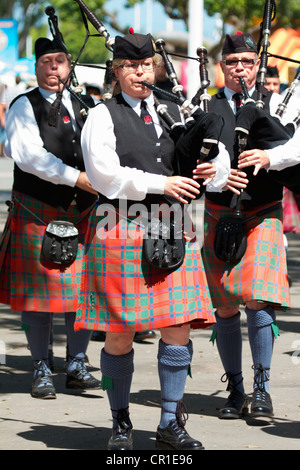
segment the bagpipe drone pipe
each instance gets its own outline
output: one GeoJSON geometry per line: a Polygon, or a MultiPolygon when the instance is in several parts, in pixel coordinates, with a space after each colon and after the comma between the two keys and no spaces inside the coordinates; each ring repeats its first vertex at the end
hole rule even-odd
{"type": "MultiPolygon", "coordinates": [[[[210,83],[206,66],[207,61],[207,50],[203,47],[198,47],[197,52],[199,59],[200,89],[192,100],[192,105],[194,105],[195,109],[192,115],[194,119],[193,125],[187,126],[176,146],[176,153],[181,173],[186,176],[191,176],[196,164],[210,161],[218,155],[219,150],[218,146],[220,137],[224,124],[223,118],[215,113],[209,111],[209,104],[211,97],[207,91],[210,83]],[[202,102],[203,111],[199,106],[202,102]]],[[[202,183],[199,196],[201,198],[206,188],[202,183]]]]}

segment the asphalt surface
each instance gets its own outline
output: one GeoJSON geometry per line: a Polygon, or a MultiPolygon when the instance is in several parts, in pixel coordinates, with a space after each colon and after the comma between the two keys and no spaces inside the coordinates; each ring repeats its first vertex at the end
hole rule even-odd
{"type": "MultiPolygon", "coordinates": [[[[288,268],[292,283],[290,290],[292,301],[292,311],[278,314],[277,321],[281,334],[275,341],[270,386],[274,409],[274,419],[254,419],[250,416],[237,420],[220,420],[217,416],[228,394],[225,384],[220,381],[223,371],[216,348],[210,341],[211,330],[192,332],[194,351],[192,367],[192,378],[188,378],[184,399],[190,415],[185,428],[194,437],[200,440],[207,451],[239,450],[300,450],[300,235],[288,234],[288,268]]],[[[63,319],[60,315],[54,316],[54,356],[55,362],[54,379],[57,395],[57,400],[40,400],[31,398],[32,366],[24,332],[21,328],[19,313],[11,311],[8,306],[0,304],[0,450],[105,450],[111,431],[111,417],[106,393],[101,390],[90,392],[73,392],[65,388],[65,356],[66,346],[63,319]]],[[[156,464],[155,433],[160,414],[160,396],[156,357],[159,337],[159,333],[154,340],[135,343],[135,370],[132,385],[130,403],[130,414],[134,429],[134,456],[147,455],[140,463],[108,460],[117,457],[106,452],[98,454],[105,464],[127,464],[141,468],[147,464],[156,464]]],[[[9,199],[12,181],[12,161],[0,156],[0,233],[3,228],[7,214],[5,201],[9,199]]],[[[243,371],[246,391],[251,399],[253,370],[243,310],[243,371]]],[[[99,361],[102,342],[91,341],[88,350],[88,358],[93,375],[100,379],[99,361]]],[[[200,458],[197,452],[190,461],[178,459],[173,453],[162,464],[193,464],[200,458]]],[[[201,221],[196,225],[201,234],[201,221]]]]}

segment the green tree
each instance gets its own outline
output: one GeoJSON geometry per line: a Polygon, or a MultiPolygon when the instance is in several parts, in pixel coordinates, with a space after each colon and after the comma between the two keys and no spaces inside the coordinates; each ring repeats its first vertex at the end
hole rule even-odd
{"type": "MultiPolygon", "coordinates": [[[[204,7],[209,16],[220,14],[223,24],[219,43],[211,47],[208,53],[212,58],[216,58],[221,48],[225,35],[225,24],[232,24],[234,32],[240,30],[250,32],[258,39],[260,27],[264,11],[265,0],[204,0],[204,7]]],[[[298,28],[300,25],[300,4],[299,0],[276,0],[276,17],[274,22],[272,22],[272,32],[277,29],[282,27],[289,28],[298,28]]],[[[155,0],[161,4],[168,16],[173,19],[179,19],[184,20],[188,31],[189,20],[188,16],[189,10],[189,0],[155,0]]],[[[142,3],[146,0],[126,0],[126,6],[132,6],[138,3],[142,3]]]]}
{"type": "MultiPolygon", "coordinates": [[[[47,32],[47,16],[44,11],[47,6],[52,5],[59,20],[59,27],[63,35],[66,44],[73,57],[77,56],[83,45],[86,37],[86,31],[83,23],[80,9],[76,0],[54,0],[50,1],[42,0],[17,0],[13,2],[0,2],[0,17],[5,18],[15,17],[19,22],[19,53],[20,57],[24,56],[26,38],[30,32],[33,39],[47,32]]],[[[204,0],[204,8],[210,16],[219,13],[223,21],[220,43],[213,46],[208,52],[211,57],[216,57],[221,47],[224,37],[224,25],[230,23],[235,31],[239,30],[248,31],[258,35],[266,0],[204,0]]],[[[282,27],[296,28],[300,26],[300,0],[276,0],[276,19],[272,24],[272,30],[282,27]]],[[[81,62],[98,63],[103,63],[109,55],[109,51],[105,46],[104,38],[94,37],[97,33],[94,27],[88,21],[89,38],[80,59],[81,62]]],[[[128,26],[123,28],[118,24],[116,12],[109,12],[106,7],[106,0],[85,0],[86,4],[90,9],[109,31],[113,28],[123,34],[128,31],[128,26]]],[[[188,31],[188,24],[189,0],[154,0],[162,5],[167,15],[172,19],[183,19],[188,31]]],[[[120,0],[121,6],[129,8],[138,3],[142,3],[146,0],[120,0]]]]}

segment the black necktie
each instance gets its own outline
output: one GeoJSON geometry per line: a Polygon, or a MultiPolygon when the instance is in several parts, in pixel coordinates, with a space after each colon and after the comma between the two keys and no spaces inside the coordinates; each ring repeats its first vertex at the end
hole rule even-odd
{"type": "Polygon", "coordinates": [[[62,99],[62,92],[59,92],[54,102],[51,104],[48,118],[48,122],[49,126],[57,127],[57,123],[58,115],[60,110],[62,99]]]}
{"type": "Polygon", "coordinates": [[[242,99],[242,95],[238,93],[235,93],[233,96],[233,98],[236,104],[236,113],[242,105],[243,104],[242,99]]]}
{"type": "Polygon", "coordinates": [[[146,127],[149,131],[151,134],[153,138],[157,139],[157,135],[152,117],[148,111],[147,109],[147,105],[146,101],[141,101],[141,117],[146,127]]]}

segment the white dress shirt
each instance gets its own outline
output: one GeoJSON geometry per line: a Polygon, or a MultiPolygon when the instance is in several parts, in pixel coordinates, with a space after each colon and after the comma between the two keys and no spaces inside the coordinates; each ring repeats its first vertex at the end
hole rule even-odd
{"type": "MultiPolygon", "coordinates": [[[[286,167],[293,166],[300,163],[300,125],[296,130],[293,137],[284,144],[281,145],[267,151],[270,161],[270,169],[275,170],[280,170],[286,167]]],[[[300,89],[298,85],[298,88],[288,103],[286,112],[283,116],[283,123],[292,122],[296,116],[300,113],[300,89]]],[[[283,99],[285,95],[280,95],[281,99],[283,99]]]]}
{"type": "MultiPolygon", "coordinates": [[[[40,136],[33,109],[29,100],[26,96],[21,96],[13,105],[9,110],[6,117],[6,131],[7,139],[5,143],[5,151],[6,155],[12,158],[21,170],[31,173],[40,178],[55,184],[61,184],[74,187],[81,171],[63,163],[59,157],[47,151],[40,136]]],[[[70,94],[67,90],[64,90],[62,102],[68,110],[71,118],[74,129],[76,125],[70,94]]],[[[56,94],[39,88],[40,94],[51,103],[55,100],[56,94]]]]}

